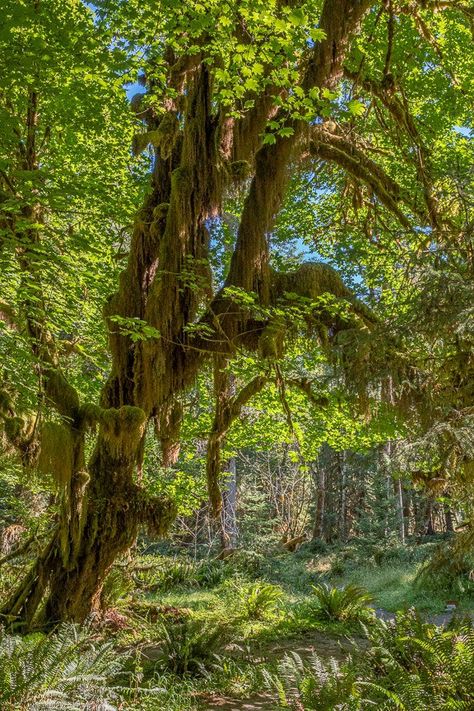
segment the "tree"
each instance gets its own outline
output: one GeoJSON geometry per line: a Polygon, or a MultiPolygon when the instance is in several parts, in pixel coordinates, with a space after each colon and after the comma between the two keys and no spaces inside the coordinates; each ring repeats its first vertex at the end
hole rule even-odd
{"type": "MultiPolygon", "coordinates": [[[[97,27],[93,28],[90,10],[72,0],[66,6],[65,23],[73,18],[78,37],[58,46],[59,33],[52,25],[58,2],[36,0],[19,6],[11,2],[1,51],[10,71],[13,58],[5,47],[5,38],[26,28],[35,38],[30,74],[16,78],[14,102],[3,92],[2,109],[12,125],[8,137],[16,159],[5,164],[0,177],[8,203],[2,214],[2,234],[12,241],[19,270],[19,329],[27,342],[51,421],[35,429],[6,391],[1,410],[9,440],[31,464],[39,451],[40,465],[55,472],[61,483],[57,530],[22,584],[2,609],[9,619],[32,621],[45,595],[44,615],[47,620],[82,620],[98,605],[102,583],[115,558],[129,548],[142,524],[162,534],[173,518],[176,506],[166,497],[149,497],[138,479],[147,425],[154,424],[166,466],[179,455],[180,396],[190,387],[209,358],[230,362],[242,350],[254,351],[267,364],[279,360],[293,325],[295,304],[304,303],[296,329],[311,329],[329,351],[338,339],[356,348],[350,359],[360,370],[365,361],[364,348],[377,319],[326,263],[305,263],[290,271],[278,271],[272,263],[270,245],[284,207],[291,173],[314,175],[322,168],[343,177],[355,209],[359,203],[366,214],[370,240],[382,229],[386,238],[419,245],[430,235],[460,228],[442,200],[438,199],[428,151],[415,119],[415,105],[428,106],[431,93],[420,87],[432,65],[437,94],[445,101],[463,85],[469,62],[463,53],[472,12],[462,3],[424,2],[420,8],[407,0],[380,3],[369,0],[332,0],[300,2],[213,2],[206,8],[200,3],[97,2],[97,27]],[[135,219],[123,272],[105,307],[110,363],[98,404],[88,402],[83,386],[68,375],[57,334],[50,326],[45,292],[47,259],[53,249],[43,235],[55,224],[63,235],[65,220],[59,221],[60,206],[42,200],[36,184],[45,168],[40,153],[48,131],[42,106],[51,101],[57,107],[76,70],[68,65],[49,91],[47,79],[38,72],[45,47],[53,44],[60,58],[87,51],[89,33],[98,42],[95,61],[105,62],[103,110],[116,100],[117,85],[124,77],[116,63],[134,67],[140,52],[145,55],[143,80],[147,91],[131,100],[138,124],[134,152],[148,151],[152,157],[149,185],[135,219]],[[213,282],[210,267],[211,235],[223,229],[226,201],[235,190],[244,192],[227,272],[213,282]],[[450,69],[455,56],[460,60],[461,79],[450,69]],[[440,47],[440,36],[452,51],[446,60],[440,47]],[[402,69],[411,67],[409,87],[403,84],[402,69]],[[395,137],[383,129],[387,120],[397,126],[395,137]],[[414,67],[426,65],[421,78],[414,80],[414,67]],[[90,457],[84,453],[92,436],[90,457]]],[[[60,113],[52,123],[57,136],[50,153],[60,152],[60,113]]],[[[87,107],[87,79],[81,78],[79,107],[87,107]]],[[[112,186],[117,175],[109,156],[104,166],[112,186]]],[[[129,125],[119,112],[105,121],[116,137],[114,119],[129,125]]],[[[60,165],[55,160],[52,181],[59,181],[60,165]]],[[[219,514],[220,496],[216,492],[214,510],[219,514]]],[[[226,417],[214,431],[226,431],[226,417]]],[[[463,115],[464,94],[456,116],[463,115]]],[[[447,129],[442,121],[436,135],[447,129]]]]}

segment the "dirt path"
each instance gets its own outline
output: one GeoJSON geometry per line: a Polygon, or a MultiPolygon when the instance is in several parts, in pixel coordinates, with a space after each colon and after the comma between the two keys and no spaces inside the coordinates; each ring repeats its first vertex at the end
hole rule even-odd
{"type": "MultiPolygon", "coordinates": [[[[308,657],[315,652],[324,659],[334,658],[340,661],[344,660],[352,648],[352,643],[345,637],[332,637],[316,631],[312,631],[300,637],[284,639],[281,643],[276,643],[271,646],[264,646],[255,654],[255,664],[260,664],[269,659],[282,659],[287,652],[295,652],[301,657],[308,657]]],[[[234,699],[217,695],[208,699],[207,705],[202,708],[206,711],[276,711],[275,700],[269,694],[259,693],[245,699],[234,699]]],[[[454,613],[444,613],[428,617],[428,621],[439,626],[446,626],[451,620],[454,613]]],[[[378,607],[375,611],[377,617],[386,621],[395,620],[395,614],[378,607]]],[[[365,640],[361,639],[357,641],[363,646],[365,640]]]]}
{"type": "Polygon", "coordinates": [[[208,706],[205,707],[206,711],[275,711],[275,704],[274,700],[270,695],[261,693],[244,700],[240,699],[233,699],[225,697],[216,697],[212,699],[209,699],[208,706]]]}
{"type": "MultiPolygon", "coordinates": [[[[315,651],[322,659],[336,658],[339,662],[346,658],[352,646],[348,639],[341,637],[334,637],[315,631],[311,631],[297,638],[288,638],[270,645],[265,645],[259,650],[255,650],[254,663],[259,665],[271,659],[282,659],[288,652],[294,652],[303,658],[311,656],[315,651]]],[[[275,711],[276,707],[274,699],[269,693],[258,693],[246,699],[234,699],[217,695],[208,698],[207,705],[203,706],[203,710],[208,711],[275,711]]]]}

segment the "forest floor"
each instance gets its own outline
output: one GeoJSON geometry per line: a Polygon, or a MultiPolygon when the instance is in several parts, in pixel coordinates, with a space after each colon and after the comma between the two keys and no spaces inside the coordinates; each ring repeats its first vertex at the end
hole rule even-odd
{"type": "MultiPolygon", "coordinates": [[[[276,709],[275,696],[267,691],[262,672],[263,668],[274,673],[285,656],[294,653],[303,659],[309,658],[315,653],[323,661],[332,659],[343,662],[354,648],[363,649],[367,643],[359,624],[333,622],[315,617],[313,585],[323,582],[339,588],[353,583],[371,592],[376,617],[388,621],[393,620],[397,611],[415,608],[422,619],[440,626],[448,625],[454,614],[446,612],[446,604],[453,595],[441,586],[437,589],[427,589],[417,583],[417,573],[434,545],[403,547],[389,547],[381,551],[355,545],[318,552],[304,548],[295,554],[278,552],[270,557],[244,553],[224,564],[225,580],[198,583],[180,578],[180,574],[171,573],[177,558],[164,556],[171,581],[165,588],[147,595],[147,602],[181,614],[187,614],[204,629],[214,626],[230,629],[236,633],[236,645],[224,642],[216,650],[216,662],[205,679],[188,682],[186,701],[170,698],[169,705],[159,706],[167,711],[251,711],[276,709]],[[275,608],[251,609],[248,599],[252,585],[257,581],[279,589],[281,596],[275,608]]],[[[457,596],[457,615],[474,617],[474,600],[470,592],[457,596]]],[[[154,652],[149,648],[147,654],[152,662],[160,656],[159,642],[154,652]]],[[[176,687],[181,689],[180,682],[176,678],[176,687]]]]}
{"type": "MultiPolygon", "coordinates": [[[[416,610],[420,619],[446,627],[454,615],[446,610],[447,603],[456,603],[456,616],[474,618],[474,585],[456,589],[437,577],[431,587],[421,583],[419,573],[437,542],[421,545],[380,547],[370,543],[357,541],[338,548],[304,546],[294,554],[276,550],[264,552],[242,550],[223,562],[202,555],[195,560],[173,547],[149,550],[118,564],[104,586],[103,597],[107,612],[93,636],[111,642],[119,655],[126,655],[144,688],[157,691],[156,699],[151,693],[137,701],[136,711],[276,711],[277,679],[281,680],[283,661],[296,655],[308,666],[314,654],[324,665],[332,659],[339,665],[350,655],[356,660],[365,657],[371,643],[364,635],[377,628],[372,624],[374,616],[389,623],[399,611],[416,610]],[[327,585],[330,591],[346,590],[351,585],[365,589],[372,596],[363,605],[363,616],[350,618],[321,613],[321,603],[316,593],[320,584],[327,585]]],[[[0,581],[0,587],[8,582],[6,577],[0,581]]],[[[11,576],[19,572],[12,566],[11,576]]]]}

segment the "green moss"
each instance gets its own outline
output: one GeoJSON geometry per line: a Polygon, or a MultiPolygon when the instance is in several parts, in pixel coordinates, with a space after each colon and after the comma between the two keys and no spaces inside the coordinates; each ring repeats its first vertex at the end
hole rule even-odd
{"type": "Polygon", "coordinates": [[[97,424],[100,420],[103,410],[100,406],[93,403],[85,403],[80,407],[79,414],[80,423],[85,427],[92,427],[97,424]]]}
{"type": "Polygon", "coordinates": [[[69,428],[61,423],[50,421],[44,423],[41,429],[40,448],[40,452],[38,462],[38,470],[45,475],[52,475],[58,487],[64,486],[71,478],[73,466],[73,441],[71,432],[69,428]]]}
{"type": "Polygon", "coordinates": [[[147,419],[144,411],[140,408],[133,406],[124,406],[120,408],[111,408],[102,410],[100,416],[101,432],[108,445],[109,453],[115,458],[123,458],[127,459],[135,455],[140,441],[143,435],[147,419]]]}
{"type": "Polygon", "coordinates": [[[251,169],[250,162],[243,160],[230,163],[229,168],[230,175],[233,180],[238,181],[244,180],[250,176],[251,169]]]}
{"type": "Polygon", "coordinates": [[[18,416],[12,417],[5,417],[4,427],[8,438],[13,441],[20,435],[23,428],[25,424],[24,419],[18,416]]]}
{"type": "Polygon", "coordinates": [[[166,217],[169,207],[169,203],[164,202],[166,203],[161,203],[154,208],[153,211],[153,216],[154,220],[160,220],[166,217]]]}

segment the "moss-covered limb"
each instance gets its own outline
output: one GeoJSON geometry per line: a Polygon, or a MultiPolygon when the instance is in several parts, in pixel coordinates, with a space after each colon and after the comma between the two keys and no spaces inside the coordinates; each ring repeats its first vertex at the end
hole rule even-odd
{"type": "Polygon", "coordinates": [[[316,301],[322,296],[327,294],[346,301],[350,304],[352,310],[368,325],[374,325],[377,321],[377,316],[370,308],[355,295],[353,291],[346,286],[338,272],[329,265],[317,262],[307,262],[302,264],[294,271],[285,273],[273,272],[272,277],[272,302],[275,306],[288,295],[295,294],[316,301]]]}
{"type": "MultiPolygon", "coordinates": [[[[270,299],[270,275],[268,261],[267,235],[273,224],[274,218],[282,203],[286,184],[288,167],[302,132],[306,125],[304,121],[292,120],[289,125],[293,132],[291,136],[278,136],[274,144],[262,146],[256,155],[255,172],[243,210],[235,249],[232,258],[227,283],[257,294],[261,303],[267,305],[270,299]]],[[[304,73],[302,84],[306,91],[315,86],[332,89],[342,76],[342,66],[351,37],[371,3],[367,0],[358,1],[348,0],[326,0],[323,5],[319,26],[326,33],[326,38],[316,44],[304,73]]]]}
{"type": "Polygon", "coordinates": [[[452,10],[456,10],[464,14],[468,17],[474,19],[474,8],[468,4],[464,2],[456,0],[423,0],[420,4],[422,8],[432,9],[435,12],[449,9],[452,10]]]}
{"type": "Polygon", "coordinates": [[[302,377],[300,378],[285,378],[287,385],[295,387],[302,391],[306,396],[311,404],[319,408],[325,408],[329,403],[329,399],[327,395],[322,395],[313,391],[311,380],[302,377]]]}
{"type": "MultiPolygon", "coordinates": [[[[411,231],[413,228],[410,221],[399,206],[403,201],[415,214],[419,215],[419,210],[407,194],[403,193],[399,185],[378,165],[352,142],[339,135],[331,133],[325,129],[314,131],[314,139],[311,144],[311,153],[319,158],[337,164],[357,180],[362,182],[370,188],[386,208],[392,212],[406,229],[411,231]]],[[[420,217],[427,222],[427,214],[423,213],[420,217]]]]}
{"type": "Polygon", "coordinates": [[[183,409],[181,401],[176,399],[171,399],[160,408],[158,414],[154,416],[155,431],[156,435],[160,442],[162,456],[161,463],[163,467],[171,467],[177,462],[180,450],[180,433],[183,414],[183,409]]]}
{"type": "Polygon", "coordinates": [[[366,76],[362,76],[357,72],[345,69],[345,76],[360,86],[371,95],[377,98],[388,111],[399,130],[403,132],[415,148],[413,156],[417,166],[418,175],[423,185],[425,203],[430,224],[435,229],[441,226],[444,220],[439,213],[437,201],[433,193],[433,180],[431,174],[431,164],[429,151],[418,131],[415,120],[409,110],[408,103],[405,98],[400,87],[395,86],[393,78],[389,74],[389,80],[385,79],[379,82],[366,76]]]}

